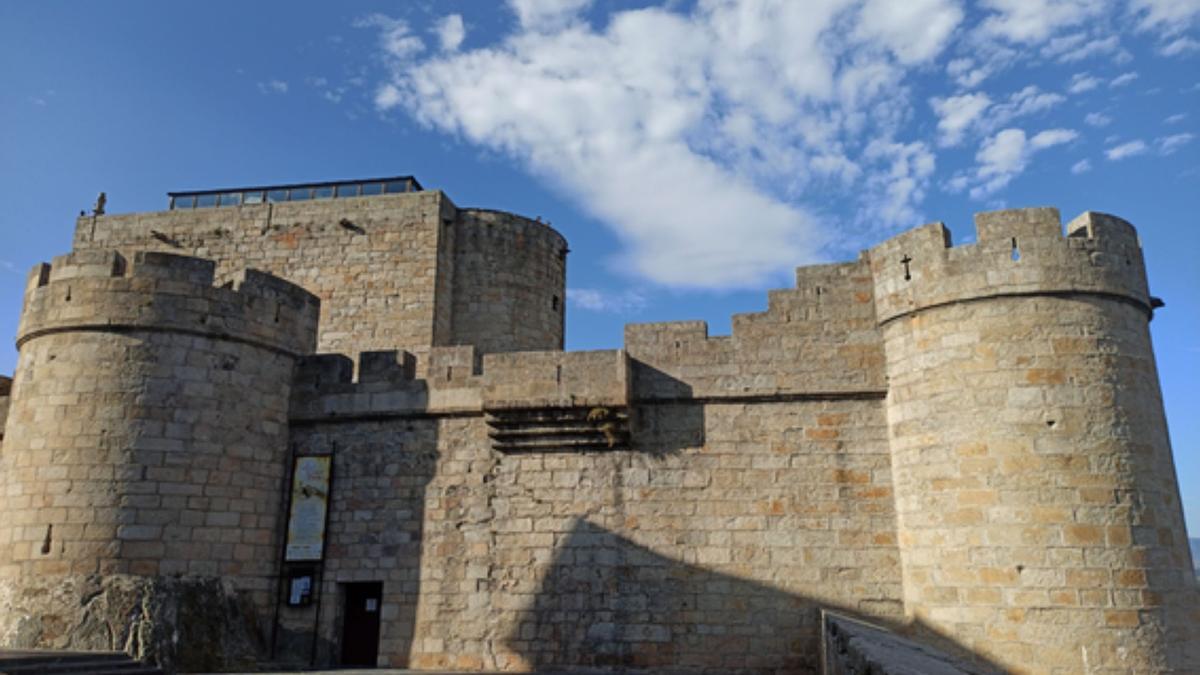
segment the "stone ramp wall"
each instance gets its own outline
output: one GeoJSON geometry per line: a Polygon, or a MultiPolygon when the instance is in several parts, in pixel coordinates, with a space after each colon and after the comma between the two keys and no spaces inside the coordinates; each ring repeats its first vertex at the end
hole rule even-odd
{"type": "Polygon", "coordinates": [[[999,671],[983,670],[977,666],[881,627],[830,612],[822,611],[822,675],[978,675],[999,671]]]}

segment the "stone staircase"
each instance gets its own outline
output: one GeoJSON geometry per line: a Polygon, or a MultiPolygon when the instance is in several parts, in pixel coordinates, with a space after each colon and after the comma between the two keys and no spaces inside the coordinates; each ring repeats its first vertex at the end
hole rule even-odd
{"type": "Polygon", "coordinates": [[[0,650],[0,675],[53,675],[66,674],[89,675],[164,675],[161,669],[143,664],[122,652],[76,652],[45,650],[0,650]]]}

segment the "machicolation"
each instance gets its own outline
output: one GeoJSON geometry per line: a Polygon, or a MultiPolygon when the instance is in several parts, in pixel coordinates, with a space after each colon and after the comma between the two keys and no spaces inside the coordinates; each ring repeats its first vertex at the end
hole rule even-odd
{"type": "Polygon", "coordinates": [[[605,668],[650,672],[969,672],[1106,673],[1193,672],[1200,659],[1200,609],[1148,329],[1154,311],[1136,231],[1118,217],[1086,212],[1063,227],[1055,208],[980,213],[974,243],[954,246],[939,222],[905,232],[844,263],[798,268],[795,288],[770,291],[766,311],[735,316],[729,336],[710,336],[703,321],[629,325],[621,349],[563,352],[566,240],[546,224],[509,213],[456,207],[443,193],[402,178],[175,193],[167,212],[81,216],[71,253],[31,271],[18,335],[15,377],[0,382],[0,647],[122,651],[179,671],[348,665],[471,670],[605,668]]]}

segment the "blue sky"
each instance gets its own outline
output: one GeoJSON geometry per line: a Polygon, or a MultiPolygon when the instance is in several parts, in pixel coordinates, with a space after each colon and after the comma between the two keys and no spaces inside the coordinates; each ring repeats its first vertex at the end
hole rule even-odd
{"type": "MultiPolygon", "coordinates": [[[[933,220],[945,220],[959,242],[970,241],[972,213],[995,208],[1053,204],[1068,218],[1088,209],[1117,213],[1141,231],[1153,293],[1167,300],[1151,325],[1190,530],[1200,531],[1200,234],[1200,0],[909,0],[711,0],[653,3],[607,0],[476,2],[62,2],[0,3],[0,335],[15,335],[25,273],[32,265],[69,249],[74,217],[104,189],[111,213],[162,209],[171,190],[411,173],[463,205],[504,209],[548,220],[570,240],[568,348],[619,347],[624,322],[703,318],[714,334],[727,332],[730,314],[764,309],[767,289],[787,286],[796,264],[844,259],[904,229],[933,220]]],[[[0,347],[0,372],[10,373],[17,355],[9,342],[0,347]]]]}

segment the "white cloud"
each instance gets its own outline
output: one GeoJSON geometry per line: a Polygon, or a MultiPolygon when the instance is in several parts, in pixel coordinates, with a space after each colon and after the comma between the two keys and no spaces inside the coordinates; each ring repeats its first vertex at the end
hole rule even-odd
{"type": "Polygon", "coordinates": [[[1163,122],[1166,124],[1176,124],[1181,122],[1187,118],[1187,114],[1183,113],[1176,113],[1164,118],[1163,122]]]}
{"type": "Polygon", "coordinates": [[[1066,98],[1059,94],[1041,91],[1036,85],[1030,85],[1008,96],[1007,100],[993,105],[987,94],[973,93],[945,98],[934,98],[930,100],[930,105],[938,116],[939,145],[946,147],[958,145],[968,131],[973,129],[983,133],[988,133],[1020,117],[1031,115],[1047,110],[1064,102],[1066,98]]]}
{"type": "Polygon", "coordinates": [[[1068,92],[1072,94],[1079,94],[1096,88],[1102,83],[1101,79],[1090,75],[1085,72],[1073,74],[1068,87],[1068,92]]]}
{"type": "Polygon", "coordinates": [[[635,291],[614,292],[590,288],[567,288],[568,303],[572,306],[588,311],[608,313],[625,314],[638,313],[646,307],[647,301],[643,295],[635,291]]]}
{"type": "Polygon", "coordinates": [[[925,143],[901,136],[911,110],[905,75],[930,63],[948,41],[963,13],[954,0],[925,0],[905,4],[873,0],[701,0],[693,10],[647,9],[612,12],[600,28],[580,19],[587,2],[548,3],[511,0],[520,27],[490,47],[394,61],[391,78],[376,89],[375,104],[382,110],[401,108],[423,124],[513,158],[566,194],[615,231],[624,248],[614,266],[632,275],[671,286],[720,288],[758,285],[823,254],[821,249],[834,235],[808,205],[842,197],[852,206],[851,226],[889,227],[912,224],[934,169],[934,156],[925,143]]]}
{"type": "Polygon", "coordinates": [[[273,79],[266,82],[258,82],[257,87],[262,94],[284,94],[288,92],[289,87],[287,82],[275,79],[273,79]]]}
{"type": "Polygon", "coordinates": [[[444,51],[456,51],[460,46],[465,38],[465,26],[461,14],[450,14],[435,22],[433,30],[438,37],[440,48],[444,51]]]}
{"type": "Polygon", "coordinates": [[[381,111],[391,109],[400,105],[403,100],[403,96],[399,88],[392,84],[388,83],[381,86],[376,92],[374,99],[375,106],[381,111]]]}
{"type": "Polygon", "coordinates": [[[920,219],[913,204],[921,203],[935,167],[935,157],[924,144],[919,142],[904,144],[877,140],[869,144],[864,153],[865,158],[879,162],[883,168],[879,171],[872,172],[868,179],[878,197],[874,199],[868,215],[885,223],[899,223],[914,224],[920,219]]]}
{"type": "Polygon", "coordinates": [[[1078,137],[1078,133],[1074,130],[1058,128],[1043,131],[1038,133],[1030,140],[1030,144],[1033,149],[1038,150],[1073,141],[1078,137]]]}
{"type": "Polygon", "coordinates": [[[1156,31],[1166,35],[1172,35],[1177,34],[1189,28],[1200,14],[1200,3],[1196,0],[1130,0],[1129,9],[1131,13],[1138,17],[1140,30],[1156,31]]]}
{"type": "Polygon", "coordinates": [[[990,97],[982,93],[970,93],[962,95],[943,98],[934,98],[930,100],[930,105],[938,116],[939,146],[953,146],[960,143],[967,129],[978,120],[991,103],[990,97]]]}
{"type": "Polygon", "coordinates": [[[944,40],[962,20],[963,12],[956,4],[939,0],[906,0],[900,3],[893,0],[866,0],[858,18],[857,35],[867,42],[884,45],[895,54],[901,64],[914,64],[924,62],[938,54],[944,46],[925,39],[940,35],[944,40]]]}
{"type": "Polygon", "coordinates": [[[998,191],[1006,186],[1025,169],[1035,153],[1046,148],[1072,141],[1078,136],[1077,132],[1067,129],[1052,129],[1040,132],[1029,139],[1022,129],[1010,128],[1001,131],[984,141],[976,155],[977,165],[970,180],[962,183],[974,182],[974,186],[970,190],[970,196],[974,199],[982,199],[998,191]]]}
{"type": "Polygon", "coordinates": [[[1088,159],[1083,159],[1073,164],[1070,170],[1072,174],[1080,174],[1085,173],[1091,170],[1092,166],[1088,159]]]}
{"type": "Polygon", "coordinates": [[[1134,140],[1113,147],[1106,150],[1105,154],[1108,159],[1115,161],[1142,154],[1147,151],[1147,146],[1142,140],[1134,140]]]}
{"type": "Polygon", "coordinates": [[[580,12],[591,4],[591,0],[508,0],[508,4],[517,17],[522,28],[533,31],[548,32],[563,28],[575,19],[580,12]]]}
{"type": "Polygon", "coordinates": [[[1183,146],[1191,142],[1196,137],[1191,133],[1180,133],[1156,139],[1155,143],[1158,147],[1159,153],[1163,155],[1170,155],[1183,146]]]}
{"type": "Polygon", "coordinates": [[[1102,0],[983,0],[982,6],[992,11],[979,27],[983,35],[1001,38],[1016,43],[1040,43],[1064,28],[1079,25],[1105,11],[1107,3],[1102,0]]]}
{"type": "Polygon", "coordinates": [[[1124,86],[1131,83],[1140,77],[1137,72],[1127,72],[1112,79],[1109,83],[1109,88],[1115,88],[1124,86]]]}
{"type": "Polygon", "coordinates": [[[1200,51],[1200,42],[1187,37],[1179,37],[1160,47],[1159,51],[1162,55],[1169,56],[1177,56],[1200,51]]]}
{"type": "Polygon", "coordinates": [[[1099,112],[1089,112],[1084,119],[1085,123],[1096,128],[1101,128],[1107,126],[1112,122],[1112,118],[1099,112]]]}
{"type": "Polygon", "coordinates": [[[1111,53],[1120,53],[1120,42],[1117,35],[1110,35],[1104,38],[1097,38],[1085,32],[1078,32],[1051,39],[1041,48],[1041,55],[1045,58],[1053,59],[1061,63],[1068,63],[1077,62],[1096,55],[1111,53]]]}
{"type": "Polygon", "coordinates": [[[395,18],[379,13],[375,13],[356,19],[353,25],[357,28],[377,28],[379,32],[379,38],[380,46],[389,58],[404,61],[425,50],[425,45],[421,39],[411,34],[408,23],[404,20],[395,18]]]}
{"type": "Polygon", "coordinates": [[[1002,120],[1006,121],[1017,117],[1034,114],[1051,108],[1065,101],[1065,97],[1056,93],[1044,92],[1034,85],[1029,85],[1011,95],[1007,103],[998,105],[992,113],[1002,120]]]}

